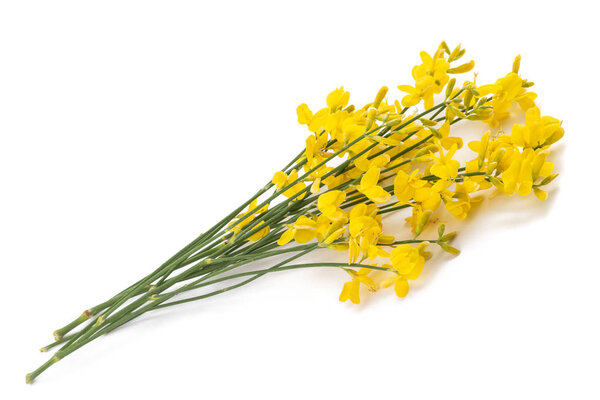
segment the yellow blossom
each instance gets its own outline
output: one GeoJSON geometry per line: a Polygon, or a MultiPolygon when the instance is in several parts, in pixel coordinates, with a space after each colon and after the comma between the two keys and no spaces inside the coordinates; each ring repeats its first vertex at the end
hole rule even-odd
{"type": "Polygon", "coordinates": [[[469,195],[469,185],[460,184],[456,184],[454,192],[443,196],[444,201],[446,209],[453,215],[458,219],[464,219],[467,215],[471,208],[472,201],[469,195]]]}
{"type": "MultiPolygon", "coordinates": [[[[276,185],[277,190],[280,190],[290,185],[298,180],[298,173],[295,169],[290,172],[289,176],[283,172],[279,171],[275,173],[272,179],[272,183],[276,185]]],[[[283,195],[289,198],[293,196],[297,193],[305,189],[306,185],[302,182],[297,182],[291,187],[283,192],[283,195]]],[[[295,197],[294,200],[299,200],[305,197],[305,193],[295,197]]]]}
{"type": "Polygon", "coordinates": [[[429,242],[421,242],[415,247],[409,244],[405,244],[395,247],[390,254],[391,266],[395,274],[381,283],[381,287],[387,287],[393,284],[396,293],[398,297],[402,298],[406,296],[409,290],[408,280],[412,280],[417,279],[423,269],[425,261],[429,256],[425,249],[429,242]]]}
{"type": "Polygon", "coordinates": [[[332,112],[336,111],[337,109],[345,107],[348,103],[350,94],[349,92],[345,91],[343,87],[340,87],[329,94],[326,99],[327,105],[332,112]]]}
{"type": "Polygon", "coordinates": [[[450,130],[450,124],[447,119],[440,127],[438,131],[441,136],[440,143],[444,149],[449,150],[454,146],[458,149],[462,148],[463,144],[463,141],[461,137],[453,137],[449,136],[450,130]]]}
{"type": "Polygon", "coordinates": [[[306,140],[306,147],[305,154],[307,158],[307,165],[314,166],[313,159],[318,163],[324,160],[325,156],[324,151],[326,147],[328,141],[327,134],[323,133],[324,134],[318,134],[310,135],[306,140]]]}
{"type": "Polygon", "coordinates": [[[416,190],[417,190],[427,185],[427,181],[421,180],[419,174],[419,170],[415,169],[409,176],[405,171],[399,170],[394,180],[394,193],[397,199],[400,204],[407,204],[414,197],[416,190]]]}
{"type": "Polygon", "coordinates": [[[342,204],[346,197],[346,195],[344,192],[337,190],[333,190],[324,193],[319,196],[317,202],[317,207],[322,213],[324,215],[330,219],[334,220],[342,218],[344,216],[344,212],[338,207],[342,204]]]}
{"type": "Polygon", "coordinates": [[[426,256],[425,252],[428,242],[421,242],[415,247],[409,244],[403,244],[394,248],[390,254],[390,260],[393,268],[401,275],[410,280],[416,279],[420,274],[423,268],[426,256]]]}
{"type": "Polygon", "coordinates": [[[375,166],[371,166],[367,172],[362,176],[360,183],[357,187],[357,189],[373,202],[378,204],[382,204],[388,202],[391,196],[384,188],[378,185],[380,174],[380,168],[375,166]]]}
{"type": "Polygon", "coordinates": [[[355,158],[354,165],[363,172],[368,170],[372,167],[382,168],[386,166],[390,161],[390,155],[385,153],[377,155],[376,154],[380,152],[386,148],[385,146],[378,146],[372,147],[372,149],[356,159],[355,158]]]}
{"type": "Polygon", "coordinates": [[[432,186],[429,184],[416,189],[413,198],[416,203],[420,204],[423,210],[428,210],[433,211],[437,209],[441,201],[440,191],[444,189],[446,186],[434,185],[432,186]]]}
{"type": "Polygon", "coordinates": [[[472,151],[476,152],[478,157],[466,163],[466,173],[485,171],[489,176],[495,171],[501,172],[507,168],[512,155],[516,150],[512,144],[510,144],[510,139],[507,135],[503,135],[496,139],[492,139],[490,132],[487,130],[479,141],[471,141],[468,146],[472,151]]]}
{"type": "MultiPolygon", "coordinates": [[[[269,226],[266,226],[249,236],[247,240],[252,241],[256,241],[266,236],[270,231],[270,230],[269,226]]],[[[264,221],[260,221],[253,229],[253,230],[259,227],[260,226],[264,225],[264,221]]]]}
{"type": "Polygon", "coordinates": [[[509,116],[510,108],[516,101],[524,112],[535,105],[534,101],[538,95],[532,92],[527,92],[523,85],[525,82],[519,77],[517,73],[511,72],[504,77],[497,80],[495,84],[486,85],[478,87],[477,89],[481,97],[492,94],[493,98],[489,103],[492,107],[492,114],[490,118],[483,120],[495,128],[500,122],[509,116]]]}
{"type": "Polygon", "coordinates": [[[427,110],[433,106],[433,98],[434,94],[440,94],[449,79],[447,72],[450,65],[447,60],[443,57],[443,52],[439,48],[433,57],[423,50],[420,54],[422,63],[412,68],[412,76],[415,81],[415,86],[403,85],[397,86],[400,90],[408,93],[402,100],[402,106],[409,107],[417,104],[424,99],[424,105],[427,110]]]}
{"type": "Polygon", "coordinates": [[[555,118],[548,116],[540,117],[540,111],[538,107],[532,107],[527,110],[526,115],[525,125],[518,124],[514,124],[510,136],[513,144],[520,147],[527,148],[535,148],[545,147],[550,145],[561,139],[564,134],[564,130],[561,126],[561,122],[555,118]]]}
{"type": "MultiPolygon", "coordinates": [[[[331,219],[322,214],[317,217],[317,229],[319,233],[318,235],[321,245],[329,247],[347,244],[348,243],[337,243],[333,246],[332,243],[341,238],[346,231],[346,225],[348,222],[348,218],[345,212],[342,217],[331,219]]],[[[345,250],[349,249],[345,246],[345,250]]]]}
{"type": "Polygon", "coordinates": [[[287,230],[282,234],[277,243],[283,245],[289,242],[293,239],[298,243],[306,243],[319,236],[319,229],[316,221],[306,216],[300,215],[294,224],[289,225],[287,230]]]}
{"type": "Polygon", "coordinates": [[[337,136],[333,136],[339,143],[345,145],[355,140],[365,133],[366,127],[366,119],[359,117],[361,116],[353,115],[343,120],[341,127],[341,132],[337,136]]]}
{"type": "Polygon", "coordinates": [[[433,156],[436,163],[431,166],[431,173],[441,179],[445,180],[454,179],[458,174],[458,168],[460,167],[460,163],[457,161],[452,159],[457,149],[457,145],[453,145],[445,155],[440,147],[439,152],[440,156],[438,157],[433,156]]]}
{"type": "Polygon", "coordinates": [[[366,286],[369,290],[374,291],[375,289],[375,284],[372,278],[367,275],[372,271],[368,268],[361,268],[357,271],[349,269],[344,270],[351,276],[352,280],[344,284],[342,291],[340,295],[339,299],[342,303],[348,300],[355,304],[359,304],[360,302],[359,291],[361,283],[366,286]]]}
{"type": "Polygon", "coordinates": [[[373,259],[378,256],[387,256],[387,254],[378,244],[382,238],[386,239],[382,231],[381,217],[377,214],[378,210],[374,204],[367,205],[363,203],[357,205],[350,211],[349,218],[349,263],[353,263],[357,261],[361,252],[366,257],[373,259]]]}
{"type": "Polygon", "coordinates": [[[330,190],[338,187],[350,180],[347,174],[342,174],[338,175],[334,174],[332,174],[322,180],[322,181],[327,187],[330,190]]]}
{"type": "MultiPolygon", "coordinates": [[[[519,195],[526,196],[532,191],[535,181],[540,177],[548,177],[552,172],[553,164],[545,161],[548,153],[545,151],[527,148],[521,153],[515,153],[510,165],[502,175],[502,189],[505,194],[509,194],[518,193],[519,195]]],[[[540,197],[546,198],[542,194],[536,194],[540,197]]]]}
{"type": "Polygon", "coordinates": [[[329,108],[322,108],[314,114],[309,123],[308,127],[311,132],[317,133],[321,133],[325,128],[328,120],[329,114],[329,108]]]}
{"type": "Polygon", "coordinates": [[[303,103],[297,107],[297,110],[298,122],[303,125],[309,125],[313,117],[313,113],[305,103],[303,103]]]}
{"type": "MultiPolygon", "coordinates": [[[[259,209],[257,207],[258,203],[258,199],[254,199],[249,205],[247,211],[239,214],[234,218],[237,218],[228,225],[236,225],[229,229],[234,235],[238,235],[244,227],[248,225],[255,219],[256,215],[266,212],[268,208],[268,204],[266,204],[259,209]],[[235,222],[244,217],[246,218],[239,222],[235,222]],[[250,215],[247,217],[245,216],[250,215]]],[[[257,240],[266,235],[269,231],[269,227],[267,226],[251,235],[247,240],[257,240]]],[[[257,226],[263,224],[262,220],[257,226]]]]}

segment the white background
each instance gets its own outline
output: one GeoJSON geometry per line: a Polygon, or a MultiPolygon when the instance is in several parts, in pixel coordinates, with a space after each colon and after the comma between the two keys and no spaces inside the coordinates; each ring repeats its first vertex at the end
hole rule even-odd
{"type": "Polygon", "coordinates": [[[414,399],[599,398],[600,353],[598,317],[600,275],[597,240],[598,84],[598,24],[587,2],[416,2],[343,2],[23,1],[3,1],[0,10],[0,244],[2,296],[0,397],[5,399],[196,398],[409,398],[414,399]],[[542,113],[564,119],[565,137],[551,157],[560,173],[545,204],[531,198],[497,198],[475,211],[454,243],[463,251],[458,258],[436,255],[405,300],[398,300],[390,290],[367,296],[359,307],[336,300],[347,276],[336,270],[308,270],[269,276],[228,294],[149,315],[81,349],[45,372],[32,387],[24,384],[24,375],[47,359],[36,350],[52,340],[51,331],[147,273],[253,193],[302,146],[307,133],[296,121],[295,106],[304,101],[317,110],[331,89],[344,84],[355,104],[368,103],[382,84],[391,87],[389,98],[401,96],[396,85],[410,82],[410,70],[422,48],[432,51],[443,38],[452,46],[460,42],[477,62],[478,82],[490,82],[509,71],[515,54],[522,54],[522,75],[534,81],[542,113]]]}

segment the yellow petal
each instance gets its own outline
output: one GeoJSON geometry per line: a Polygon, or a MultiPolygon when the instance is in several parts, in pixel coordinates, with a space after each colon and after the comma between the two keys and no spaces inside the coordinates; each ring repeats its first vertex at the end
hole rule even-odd
{"type": "Polygon", "coordinates": [[[355,304],[360,304],[360,300],[359,295],[360,284],[358,280],[352,280],[354,281],[350,282],[349,289],[349,297],[351,302],[355,304]]]}
{"type": "Polygon", "coordinates": [[[383,204],[388,202],[389,201],[391,197],[390,193],[389,193],[381,187],[380,186],[376,186],[370,188],[366,191],[364,193],[369,199],[375,203],[379,204],[383,204]]]}
{"type": "Polygon", "coordinates": [[[277,189],[284,187],[287,179],[287,175],[283,172],[281,171],[277,171],[274,175],[272,179],[272,183],[276,185],[277,189]]]}
{"type": "Polygon", "coordinates": [[[343,302],[347,301],[350,297],[350,290],[351,282],[346,282],[343,286],[343,288],[340,294],[339,299],[342,303],[343,302]]]}
{"type": "Polygon", "coordinates": [[[533,188],[534,193],[538,199],[542,200],[540,201],[545,201],[547,197],[547,192],[538,188],[533,188]]]}
{"type": "Polygon", "coordinates": [[[403,278],[398,278],[395,283],[394,288],[396,295],[400,298],[404,298],[408,293],[409,289],[409,285],[407,280],[403,278]]]}
{"type": "Polygon", "coordinates": [[[361,186],[363,189],[367,189],[371,187],[376,186],[379,180],[380,173],[380,169],[377,167],[371,167],[363,176],[361,179],[361,186]]]}
{"type": "Polygon", "coordinates": [[[289,228],[288,230],[283,233],[280,237],[277,242],[278,245],[284,245],[288,243],[293,239],[295,232],[294,228],[289,228]]]}
{"type": "Polygon", "coordinates": [[[313,113],[305,103],[302,103],[302,104],[298,106],[296,111],[297,113],[298,118],[298,122],[301,124],[306,125],[310,124],[311,121],[313,117],[313,113]]]}
{"type": "Polygon", "coordinates": [[[380,287],[382,288],[386,288],[390,286],[395,283],[399,276],[395,275],[388,278],[387,278],[380,283],[380,287]]]}

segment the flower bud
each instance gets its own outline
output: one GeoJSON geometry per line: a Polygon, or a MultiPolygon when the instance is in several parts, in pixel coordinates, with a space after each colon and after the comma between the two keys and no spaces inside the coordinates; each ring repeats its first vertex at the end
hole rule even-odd
{"type": "Polygon", "coordinates": [[[350,248],[349,247],[348,243],[335,243],[328,245],[327,248],[340,251],[346,251],[350,248]]]}
{"type": "Polygon", "coordinates": [[[393,243],[395,240],[394,236],[389,236],[381,235],[378,240],[378,244],[384,245],[388,245],[393,243]]]}
{"type": "Polygon", "coordinates": [[[471,91],[467,91],[465,94],[463,102],[465,107],[468,108],[470,107],[471,99],[472,101],[473,94],[471,91]]]}
{"type": "Polygon", "coordinates": [[[387,93],[388,89],[388,87],[384,86],[383,85],[377,94],[375,100],[373,104],[373,107],[377,109],[380,105],[382,101],[387,93]]]}
{"type": "Polygon", "coordinates": [[[534,86],[534,82],[529,81],[525,80],[524,80],[522,84],[523,89],[524,88],[528,88],[534,86]]]}
{"type": "Polygon", "coordinates": [[[513,73],[517,73],[518,74],[520,67],[521,55],[517,55],[513,63],[512,70],[513,73]]]}
{"type": "Polygon", "coordinates": [[[441,139],[443,138],[442,134],[436,129],[432,127],[427,127],[428,130],[430,130],[431,134],[436,137],[436,138],[441,139]]]}
{"type": "Polygon", "coordinates": [[[539,186],[547,185],[548,184],[554,180],[558,175],[558,172],[547,177],[541,182],[539,186]]]}
{"type": "Polygon", "coordinates": [[[539,187],[534,187],[533,190],[535,195],[539,200],[544,201],[546,200],[547,196],[547,192],[538,188],[539,187]]]}
{"type": "Polygon", "coordinates": [[[459,44],[451,53],[449,56],[448,61],[448,62],[452,62],[459,59],[463,54],[464,56],[465,50],[463,49],[461,49],[461,45],[459,44]]]}
{"type": "Polygon", "coordinates": [[[449,98],[451,95],[455,85],[456,81],[455,77],[454,79],[453,77],[448,83],[445,94],[446,98],[449,98]]]}
{"type": "Polygon", "coordinates": [[[474,68],[475,62],[472,60],[469,62],[461,65],[457,67],[448,69],[447,72],[449,74],[456,74],[465,73],[470,71],[474,68]]]}
{"type": "Polygon", "coordinates": [[[492,176],[489,176],[488,178],[491,183],[498,189],[502,191],[504,190],[504,183],[497,178],[492,176]]]}
{"type": "Polygon", "coordinates": [[[444,242],[448,242],[452,241],[457,235],[457,232],[451,232],[445,235],[441,236],[440,241],[444,242]]]}
{"type": "Polygon", "coordinates": [[[386,122],[384,126],[391,127],[398,125],[402,123],[402,118],[400,117],[386,122]]]}
{"type": "Polygon", "coordinates": [[[446,54],[450,55],[450,53],[451,53],[449,48],[446,42],[444,41],[442,41],[439,47],[443,49],[446,53],[446,54]]]}
{"type": "Polygon", "coordinates": [[[419,157],[423,155],[431,153],[435,153],[439,150],[437,145],[433,144],[429,144],[429,145],[422,148],[415,154],[415,157],[419,157]]]}
{"type": "Polygon", "coordinates": [[[372,130],[371,129],[371,128],[375,119],[376,113],[377,110],[375,108],[371,107],[372,108],[369,108],[367,115],[366,131],[372,130]]]}
{"type": "Polygon", "coordinates": [[[450,254],[455,255],[456,255],[460,254],[460,250],[457,249],[443,242],[439,244],[442,249],[450,254]]]}
{"type": "Polygon", "coordinates": [[[437,122],[429,119],[424,118],[420,118],[419,121],[425,126],[433,126],[437,125],[437,122]]]}
{"type": "Polygon", "coordinates": [[[419,216],[415,230],[415,237],[418,237],[422,232],[424,228],[427,224],[429,220],[432,213],[432,211],[430,210],[426,210],[419,216]]]}
{"type": "Polygon", "coordinates": [[[454,106],[450,104],[446,106],[454,115],[459,117],[463,119],[466,119],[467,117],[464,113],[454,106]]]}

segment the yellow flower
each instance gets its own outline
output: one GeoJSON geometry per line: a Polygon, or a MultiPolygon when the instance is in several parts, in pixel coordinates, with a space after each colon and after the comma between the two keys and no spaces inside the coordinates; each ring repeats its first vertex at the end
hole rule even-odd
{"type": "Polygon", "coordinates": [[[372,271],[368,268],[361,268],[357,271],[349,269],[344,270],[351,276],[352,280],[344,284],[342,291],[338,299],[342,302],[349,300],[356,305],[360,303],[359,291],[361,283],[366,286],[369,290],[374,291],[375,289],[375,284],[372,278],[367,275],[372,271]]]}
{"type": "Polygon", "coordinates": [[[338,175],[332,174],[330,175],[326,178],[321,181],[326,185],[328,189],[332,189],[336,188],[350,180],[346,173],[338,175]]]}
{"type": "MultiPolygon", "coordinates": [[[[268,207],[268,203],[259,209],[257,209],[258,200],[254,199],[249,205],[247,211],[236,216],[236,219],[232,221],[229,225],[233,225],[236,221],[249,214],[249,216],[242,221],[238,223],[229,230],[235,234],[233,235],[238,235],[244,227],[250,224],[255,218],[257,214],[261,214],[267,211],[268,207]]],[[[257,240],[257,239],[265,236],[269,232],[269,228],[268,226],[255,233],[248,238],[248,240],[257,240]]],[[[263,224],[262,220],[257,226],[263,224]]]]}
{"type": "Polygon", "coordinates": [[[346,121],[348,119],[352,116],[348,111],[343,110],[339,110],[331,113],[327,116],[325,126],[325,130],[329,133],[332,138],[339,140],[343,134],[343,128],[346,121]]]}
{"type": "Polygon", "coordinates": [[[388,192],[378,185],[380,174],[380,168],[375,166],[371,166],[367,172],[362,176],[360,183],[357,187],[357,189],[373,202],[378,204],[382,204],[388,202],[392,196],[388,192]]]}
{"type": "Polygon", "coordinates": [[[409,284],[407,279],[400,275],[397,274],[393,276],[384,280],[381,284],[381,288],[386,288],[394,284],[394,288],[396,295],[400,298],[404,298],[408,294],[409,290],[409,284]]]}
{"type": "Polygon", "coordinates": [[[349,241],[349,263],[355,263],[362,251],[363,256],[372,259],[378,256],[387,256],[386,252],[377,245],[381,242],[390,243],[390,237],[384,236],[382,231],[381,216],[377,214],[378,210],[374,204],[367,205],[363,203],[357,205],[350,211],[349,220],[349,232],[350,236],[349,241]]]}
{"type": "Polygon", "coordinates": [[[317,202],[317,207],[321,212],[325,216],[332,220],[343,218],[345,214],[339,207],[342,204],[346,197],[345,193],[339,190],[334,190],[323,193],[319,196],[317,202]]]}
{"type": "Polygon", "coordinates": [[[473,141],[469,143],[469,148],[475,152],[478,153],[478,157],[474,161],[471,167],[467,166],[468,172],[473,172],[480,171],[483,166],[488,154],[488,150],[490,146],[490,132],[486,131],[482,137],[480,141],[473,141]]]}
{"type": "Polygon", "coordinates": [[[401,170],[398,171],[396,176],[394,180],[394,193],[397,197],[397,201],[401,204],[407,204],[410,200],[414,198],[416,190],[417,190],[427,185],[427,181],[421,180],[418,172],[420,170],[416,169],[411,172],[410,176],[405,172],[401,170]]]}
{"type": "Polygon", "coordinates": [[[365,133],[366,127],[366,119],[360,117],[355,114],[343,120],[341,126],[341,130],[337,132],[337,136],[333,136],[339,143],[340,147],[354,141],[355,140],[365,133]]]}
{"type": "MultiPolygon", "coordinates": [[[[277,191],[295,182],[298,178],[298,172],[294,168],[289,175],[289,176],[283,172],[279,171],[275,173],[272,179],[272,183],[276,185],[277,191]]],[[[297,193],[305,189],[306,185],[302,182],[298,182],[288,189],[283,192],[283,195],[289,198],[293,196],[297,193]]],[[[294,200],[299,200],[303,198],[307,194],[305,193],[295,197],[294,200]]]]}
{"type": "Polygon", "coordinates": [[[390,260],[393,268],[401,275],[411,280],[416,279],[420,274],[423,268],[425,260],[425,249],[429,242],[421,242],[415,247],[409,244],[400,245],[394,248],[390,254],[390,260]]]}
{"type": "Polygon", "coordinates": [[[309,130],[314,133],[321,133],[325,128],[329,115],[329,108],[323,108],[316,112],[311,119],[308,125],[309,130]]]}
{"type": "Polygon", "coordinates": [[[456,178],[460,164],[458,161],[452,159],[457,149],[457,145],[452,145],[449,151],[444,155],[442,150],[440,147],[439,152],[440,156],[438,157],[432,156],[437,163],[433,164],[430,169],[432,174],[444,180],[448,180],[456,178]]]}
{"type": "Polygon", "coordinates": [[[382,287],[388,287],[393,283],[397,296],[401,298],[406,296],[409,290],[408,280],[412,280],[417,279],[423,269],[425,261],[429,256],[425,249],[429,242],[421,242],[416,248],[409,244],[405,244],[395,247],[390,254],[390,259],[395,275],[385,280],[381,284],[382,287]]]}
{"type": "Polygon", "coordinates": [[[321,134],[317,134],[311,135],[306,139],[306,147],[305,154],[307,158],[307,164],[311,168],[324,160],[327,154],[323,154],[328,142],[328,138],[326,133],[321,134]],[[313,160],[316,161],[313,164],[313,160]]]}
{"type": "Polygon", "coordinates": [[[297,113],[298,118],[298,122],[303,125],[309,125],[313,117],[313,113],[305,103],[302,103],[302,104],[298,106],[296,111],[297,113]]]}
{"type": "Polygon", "coordinates": [[[390,161],[390,155],[385,153],[376,155],[387,147],[378,145],[374,147],[361,156],[354,160],[354,164],[359,170],[364,171],[368,171],[372,167],[376,167],[381,168],[386,166],[390,161]]]}
{"type": "Polygon", "coordinates": [[[441,136],[440,141],[443,148],[447,150],[451,149],[454,144],[459,150],[463,145],[463,141],[461,137],[449,137],[450,129],[450,124],[447,119],[440,127],[438,131],[441,136]]]}
{"type": "Polygon", "coordinates": [[[438,207],[441,201],[440,190],[445,189],[445,186],[441,186],[437,184],[433,186],[427,185],[416,189],[413,198],[415,202],[419,204],[425,210],[435,211],[438,207]]]}
{"type": "Polygon", "coordinates": [[[470,173],[483,171],[490,175],[495,171],[501,172],[507,168],[513,153],[516,151],[514,146],[510,142],[510,137],[507,135],[502,135],[496,139],[492,139],[489,131],[486,131],[479,141],[471,141],[468,145],[470,149],[478,154],[478,157],[466,163],[466,172],[470,173]]]}
{"type": "Polygon", "coordinates": [[[458,219],[464,219],[467,215],[471,208],[471,199],[469,195],[468,189],[462,184],[456,184],[456,187],[453,193],[443,196],[444,202],[447,210],[458,219]]]}
{"type": "Polygon", "coordinates": [[[319,235],[318,225],[316,221],[303,215],[298,217],[295,223],[288,226],[288,229],[281,236],[278,241],[278,245],[285,245],[293,239],[298,243],[307,243],[319,235]]]}
{"type": "Polygon", "coordinates": [[[326,99],[327,105],[332,113],[338,109],[343,108],[348,104],[349,100],[350,92],[345,91],[343,87],[340,87],[329,94],[326,99]]]}
{"type": "Polygon", "coordinates": [[[562,138],[564,134],[564,130],[561,126],[561,122],[555,118],[548,116],[540,117],[540,111],[538,107],[532,107],[527,110],[525,125],[518,124],[514,124],[510,136],[513,144],[520,147],[527,148],[537,148],[549,146],[562,138]]]}
{"type": "Polygon", "coordinates": [[[319,238],[321,244],[328,247],[347,246],[343,249],[348,250],[347,243],[337,243],[333,246],[332,243],[341,237],[346,231],[346,225],[348,222],[348,218],[344,212],[343,216],[335,219],[331,219],[322,214],[318,216],[317,221],[318,238],[319,238]]]}
{"type": "Polygon", "coordinates": [[[508,117],[510,108],[514,102],[518,103],[524,112],[535,105],[534,101],[538,95],[532,92],[527,92],[523,86],[526,82],[522,79],[515,72],[511,72],[504,77],[497,80],[495,84],[480,86],[477,90],[482,97],[493,94],[493,98],[489,103],[492,107],[492,114],[490,118],[483,120],[495,129],[501,121],[508,117]]]}
{"type": "MultiPolygon", "coordinates": [[[[540,149],[534,150],[530,148],[526,148],[522,153],[515,152],[511,159],[510,165],[502,175],[502,189],[505,194],[509,194],[518,193],[519,195],[526,196],[530,193],[537,179],[541,177],[549,177],[553,169],[553,164],[545,161],[548,152],[540,149]]],[[[546,196],[538,191],[535,192],[537,196],[544,200],[546,196]]]]}
{"type": "MultiPolygon", "coordinates": [[[[270,231],[270,230],[269,226],[265,226],[265,227],[257,231],[251,235],[249,236],[247,240],[252,241],[256,241],[266,236],[270,231]]],[[[264,225],[264,221],[260,221],[253,229],[253,230],[262,225],[264,225]]]]}
{"type": "Polygon", "coordinates": [[[415,86],[402,85],[397,88],[409,94],[402,98],[402,106],[407,107],[413,106],[424,100],[424,107],[429,110],[433,105],[433,96],[440,93],[449,80],[447,72],[450,65],[447,60],[443,57],[443,49],[439,48],[432,58],[427,52],[423,51],[419,54],[423,63],[412,68],[412,76],[415,81],[415,86]]]}

